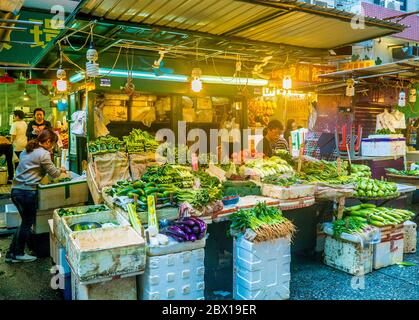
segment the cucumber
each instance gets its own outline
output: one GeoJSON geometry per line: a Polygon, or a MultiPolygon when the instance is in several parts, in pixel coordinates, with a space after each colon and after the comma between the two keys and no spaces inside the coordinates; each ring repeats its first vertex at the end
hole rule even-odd
{"type": "Polygon", "coordinates": [[[372,215],[369,217],[373,220],[379,221],[381,222],[385,222],[385,219],[383,217],[376,215],[372,215]]]}
{"type": "Polygon", "coordinates": [[[373,220],[371,220],[370,223],[371,225],[379,227],[384,227],[385,225],[384,223],[379,221],[373,220]]]}
{"type": "Polygon", "coordinates": [[[351,218],[361,222],[365,222],[365,223],[369,221],[365,218],[360,216],[354,216],[351,218]]]}
{"type": "Polygon", "coordinates": [[[151,188],[156,186],[157,185],[153,182],[150,182],[146,184],[145,187],[146,188],[151,188]]]}
{"type": "Polygon", "coordinates": [[[116,195],[119,196],[127,196],[129,192],[135,191],[134,190],[134,189],[130,187],[122,189],[119,191],[118,191],[116,195]]]}
{"type": "Polygon", "coordinates": [[[367,214],[363,213],[365,212],[359,211],[352,211],[351,213],[350,211],[350,216],[353,217],[363,217],[363,218],[367,217],[367,214]]]}
{"type": "Polygon", "coordinates": [[[149,187],[151,188],[146,188],[144,189],[145,195],[151,195],[149,194],[157,193],[159,190],[159,188],[155,187],[149,187]]]}
{"type": "Polygon", "coordinates": [[[355,205],[357,206],[348,207],[347,209],[352,212],[355,211],[357,211],[363,208],[359,205],[355,205]]]}
{"type": "Polygon", "coordinates": [[[361,206],[360,204],[361,208],[365,209],[370,208],[376,208],[376,205],[372,204],[361,204],[361,206]]]}

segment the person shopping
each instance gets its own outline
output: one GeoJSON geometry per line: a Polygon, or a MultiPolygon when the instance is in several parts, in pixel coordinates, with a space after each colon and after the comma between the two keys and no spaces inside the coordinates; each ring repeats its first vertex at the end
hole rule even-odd
{"type": "MultiPolygon", "coordinates": [[[[27,128],[27,123],[23,120],[25,115],[23,111],[19,110],[16,110],[12,113],[14,113],[14,121],[10,129],[11,141],[13,145],[15,154],[19,159],[19,157],[21,153],[25,148],[27,144],[27,138],[26,134],[27,128]]],[[[18,163],[18,162],[16,162],[15,166],[17,169],[18,163]]]]}
{"type": "Polygon", "coordinates": [[[30,141],[20,156],[20,160],[12,186],[11,198],[18,210],[22,220],[21,224],[13,236],[12,242],[6,255],[6,262],[28,262],[36,260],[36,257],[24,253],[30,234],[31,228],[35,221],[36,217],[38,196],[37,187],[44,176],[47,174],[54,178],[58,178],[62,173],[66,173],[65,168],[56,168],[51,160],[50,153],[54,146],[57,140],[57,135],[50,129],[46,129],[41,132],[37,138],[30,141]]]}

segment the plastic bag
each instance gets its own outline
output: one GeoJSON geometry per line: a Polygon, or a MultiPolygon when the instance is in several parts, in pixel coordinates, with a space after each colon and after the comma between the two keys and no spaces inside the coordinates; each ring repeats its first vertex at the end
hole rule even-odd
{"type": "Polygon", "coordinates": [[[85,134],[86,120],[86,112],[84,111],[77,111],[72,114],[72,122],[70,126],[71,132],[76,135],[79,135],[84,136],[85,134]]]}

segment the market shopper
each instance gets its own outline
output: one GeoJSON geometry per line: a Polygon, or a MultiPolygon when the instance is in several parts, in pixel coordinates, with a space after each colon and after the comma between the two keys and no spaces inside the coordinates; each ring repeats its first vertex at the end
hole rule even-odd
{"type": "Polygon", "coordinates": [[[268,124],[267,128],[264,131],[264,136],[257,146],[257,152],[263,152],[264,156],[267,157],[272,157],[274,154],[275,149],[277,148],[276,143],[277,143],[280,136],[281,131],[283,131],[283,127],[282,123],[278,120],[271,120],[268,124]]]}
{"type": "Polygon", "coordinates": [[[36,108],[33,113],[35,119],[29,122],[28,127],[26,133],[28,141],[37,138],[38,135],[45,129],[51,129],[52,127],[50,122],[45,120],[45,111],[41,108],[36,108]]]}
{"type": "MultiPolygon", "coordinates": [[[[21,153],[25,148],[27,144],[27,138],[26,134],[28,125],[27,124],[23,119],[24,119],[24,112],[20,110],[16,110],[12,113],[14,113],[14,121],[11,127],[10,132],[11,138],[11,142],[13,145],[15,154],[19,159],[19,157],[21,153]]],[[[18,162],[17,162],[15,166],[17,169],[18,162]]]]}
{"type": "Polygon", "coordinates": [[[297,130],[297,124],[295,120],[293,119],[289,119],[287,122],[286,128],[285,130],[284,137],[286,141],[289,141],[290,135],[291,137],[291,132],[297,130]]]}
{"type": "Polygon", "coordinates": [[[2,136],[0,136],[0,156],[4,155],[6,158],[7,167],[8,171],[8,184],[11,184],[14,176],[13,155],[13,148],[12,144],[6,137],[2,136]]]}
{"type": "Polygon", "coordinates": [[[6,262],[28,262],[36,260],[36,257],[24,253],[25,246],[28,241],[30,234],[30,230],[36,219],[37,205],[37,187],[43,177],[47,174],[54,178],[58,178],[61,174],[67,171],[63,168],[56,168],[51,160],[50,153],[54,145],[57,141],[57,135],[50,129],[44,129],[35,140],[30,140],[20,157],[20,161],[12,187],[11,196],[12,201],[18,209],[22,220],[21,224],[14,235],[9,250],[6,255],[6,262]]]}

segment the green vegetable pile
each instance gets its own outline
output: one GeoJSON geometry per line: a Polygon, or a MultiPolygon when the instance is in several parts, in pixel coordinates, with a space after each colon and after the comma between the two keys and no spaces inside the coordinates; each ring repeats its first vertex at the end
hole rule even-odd
{"type": "Polygon", "coordinates": [[[203,189],[184,189],[179,191],[177,195],[178,202],[181,203],[187,202],[195,208],[200,209],[204,207],[209,204],[222,199],[223,195],[221,189],[214,187],[203,189]]]}
{"type": "Polygon", "coordinates": [[[56,184],[66,182],[72,181],[72,178],[66,177],[65,178],[61,178],[53,179],[50,181],[49,180],[49,184],[56,184]]]}
{"type": "MultiPolygon", "coordinates": [[[[335,179],[339,177],[338,172],[338,167],[337,162],[331,162],[322,160],[320,161],[304,161],[302,165],[301,170],[299,177],[303,180],[310,182],[326,182],[330,180],[335,179]]],[[[341,176],[346,176],[348,172],[348,161],[341,161],[341,176]]]]}
{"type": "Polygon", "coordinates": [[[387,173],[396,174],[396,175],[411,176],[419,176],[419,170],[398,170],[391,168],[386,168],[387,173]]]}
{"type": "Polygon", "coordinates": [[[395,183],[387,182],[374,179],[364,178],[359,178],[356,183],[355,196],[359,198],[366,198],[377,199],[394,197],[398,197],[397,186],[395,183]]]}
{"type": "Polygon", "coordinates": [[[384,135],[395,134],[395,132],[393,132],[389,129],[380,129],[376,131],[376,134],[379,135],[384,135]]]}
{"type": "Polygon", "coordinates": [[[192,188],[194,181],[194,176],[192,172],[191,168],[185,166],[165,164],[161,166],[152,166],[148,167],[146,171],[141,178],[144,182],[149,183],[173,185],[180,188],[192,188]]]}
{"type": "Polygon", "coordinates": [[[93,141],[89,142],[88,146],[88,150],[91,154],[95,154],[114,153],[120,151],[125,151],[125,147],[124,143],[117,138],[112,136],[108,135],[109,136],[101,137],[93,141]]]}
{"type": "Polygon", "coordinates": [[[66,208],[68,209],[62,208],[58,209],[57,214],[61,217],[67,216],[71,216],[85,214],[99,212],[107,211],[110,210],[107,206],[103,205],[98,205],[100,206],[93,206],[89,207],[86,211],[84,208],[76,208],[78,207],[72,208],[66,208]]]}
{"type": "Polygon", "coordinates": [[[302,181],[295,176],[289,177],[282,177],[278,175],[270,175],[263,178],[262,177],[262,182],[279,186],[288,187],[292,185],[299,184],[301,184],[302,181]]]}
{"type": "Polygon", "coordinates": [[[107,193],[113,197],[117,197],[126,196],[132,199],[137,197],[140,203],[141,210],[147,210],[147,195],[156,195],[157,199],[157,204],[170,204],[175,201],[176,195],[180,189],[170,184],[158,184],[154,182],[149,182],[147,183],[142,180],[129,181],[127,180],[118,181],[116,185],[113,185],[111,189],[107,190],[107,193]]]}
{"type": "Polygon", "coordinates": [[[296,164],[290,152],[286,150],[280,149],[278,149],[274,152],[275,156],[279,157],[284,160],[290,165],[293,166],[296,164]]]}
{"type": "Polygon", "coordinates": [[[138,129],[133,129],[129,136],[124,136],[123,139],[126,145],[127,151],[130,154],[137,153],[150,152],[154,152],[158,149],[159,144],[152,135],[145,131],[138,129]]]}
{"type": "Polygon", "coordinates": [[[230,228],[234,231],[244,232],[247,228],[252,230],[257,234],[253,242],[262,242],[284,237],[292,237],[296,230],[294,225],[289,220],[282,216],[282,212],[276,207],[268,207],[265,202],[259,202],[253,209],[245,210],[240,210],[232,215],[230,219],[232,221],[230,228]]]}
{"type": "Polygon", "coordinates": [[[357,233],[361,234],[365,231],[363,230],[369,225],[364,221],[362,220],[357,217],[353,217],[349,216],[351,217],[346,217],[345,219],[335,220],[333,223],[333,233],[334,237],[338,238],[340,237],[342,233],[346,233],[351,234],[357,233]]]}
{"type": "Polygon", "coordinates": [[[228,180],[223,183],[223,196],[226,197],[234,196],[238,196],[242,197],[250,195],[261,195],[261,187],[255,184],[254,182],[250,181],[232,181],[228,180]]]}
{"type": "Polygon", "coordinates": [[[356,177],[363,177],[370,178],[371,176],[371,170],[369,166],[364,165],[352,164],[351,167],[351,176],[356,177]]]}
{"type": "Polygon", "coordinates": [[[414,217],[416,213],[406,210],[398,209],[381,207],[377,207],[372,204],[360,204],[362,205],[353,206],[345,209],[344,211],[345,215],[365,224],[369,224],[377,227],[381,227],[400,224],[414,217]]]}
{"type": "Polygon", "coordinates": [[[248,161],[245,165],[240,168],[242,177],[243,176],[245,171],[246,173],[246,168],[251,169],[254,173],[262,178],[266,176],[272,175],[289,174],[293,174],[294,172],[293,168],[284,160],[276,156],[274,156],[268,159],[257,159],[248,161]]]}
{"type": "Polygon", "coordinates": [[[193,172],[193,175],[197,178],[199,178],[201,188],[205,188],[220,187],[220,180],[216,177],[210,175],[206,172],[202,170],[198,170],[197,172],[193,172]]]}

